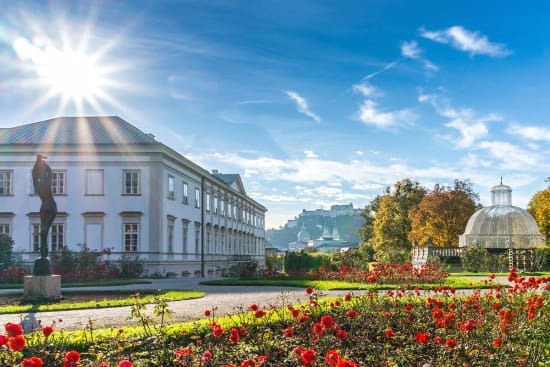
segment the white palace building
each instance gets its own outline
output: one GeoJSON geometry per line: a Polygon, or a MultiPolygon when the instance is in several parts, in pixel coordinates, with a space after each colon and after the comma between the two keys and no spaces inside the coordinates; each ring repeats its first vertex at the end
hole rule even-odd
{"type": "Polygon", "coordinates": [[[8,234],[14,241],[16,250],[21,252],[26,265],[30,267],[39,254],[39,210],[41,201],[34,191],[31,174],[37,153],[44,153],[53,173],[52,190],[59,209],[50,231],[49,248],[53,253],[65,247],[78,252],[80,245],[85,245],[92,250],[110,252],[109,259],[115,261],[125,254],[138,255],[144,261],[146,273],[213,275],[221,275],[238,262],[255,261],[262,265],[265,261],[265,207],[247,195],[239,174],[223,174],[216,171],[209,172],[119,117],[60,117],[54,119],[8,128],[0,128],[0,233],[8,234]]]}

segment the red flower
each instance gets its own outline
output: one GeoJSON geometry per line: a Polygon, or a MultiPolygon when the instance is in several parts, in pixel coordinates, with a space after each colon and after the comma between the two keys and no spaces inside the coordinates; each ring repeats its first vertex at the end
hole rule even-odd
{"type": "Polygon", "coordinates": [[[78,366],[78,362],[80,361],[80,353],[74,350],[70,350],[72,351],[67,352],[64,360],[63,367],[74,367],[78,366]]]}
{"type": "Polygon", "coordinates": [[[26,341],[23,335],[15,335],[17,336],[9,337],[7,341],[8,346],[11,351],[21,351],[25,346],[26,341]]]}
{"type": "Polygon", "coordinates": [[[337,332],[337,338],[341,340],[343,340],[347,338],[348,337],[348,333],[346,331],[339,329],[337,332]]]}
{"type": "Polygon", "coordinates": [[[204,313],[205,316],[208,317],[211,315],[211,311],[209,310],[205,310],[204,313]]]}
{"type": "Polygon", "coordinates": [[[334,324],[334,321],[332,316],[328,315],[323,315],[320,321],[324,328],[325,327],[327,329],[331,328],[334,324]]]}
{"type": "Polygon", "coordinates": [[[457,342],[455,339],[448,339],[445,344],[445,348],[450,349],[454,349],[455,346],[456,348],[457,342]]]}
{"type": "Polygon", "coordinates": [[[339,360],[340,360],[340,356],[338,352],[335,350],[333,349],[328,351],[325,357],[325,360],[329,366],[336,366],[339,360]]]}
{"type": "Polygon", "coordinates": [[[177,350],[176,349],[175,356],[177,360],[178,360],[185,356],[192,355],[192,349],[188,347],[189,348],[181,348],[177,350]]]}
{"type": "Polygon", "coordinates": [[[352,297],[350,293],[347,293],[344,297],[344,301],[348,301],[347,302],[351,300],[352,297]]]}
{"type": "Polygon", "coordinates": [[[337,365],[337,367],[356,367],[356,365],[353,361],[345,359],[340,359],[340,360],[337,365]]]}
{"type": "Polygon", "coordinates": [[[314,334],[319,335],[324,335],[324,331],[323,327],[321,323],[314,323],[312,327],[312,330],[314,334]]]}
{"type": "Polygon", "coordinates": [[[264,310],[259,310],[255,311],[255,315],[254,313],[255,318],[261,318],[265,316],[266,315],[266,311],[264,310]]]}
{"type": "Polygon", "coordinates": [[[308,322],[306,321],[310,318],[306,315],[302,315],[299,319],[299,323],[303,323],[308,322]]]}
{"type": "Polygon", "coordinates": [[[315,360],[317,356],[315,351],[310,349],[303,351],[300,356],[300,360],[303,364],[308,366],[314,363],[315,360]]]}
{"type": "Polygon", "coordinates": [[[11,337],[20,335],[24,334],[23,333],[22,327],[18,324],[8,323],[5,325],[5,329],[8,337],[11,337]]]}
{"type": "Polygon", "coordinates": [[[389,328],[384,331],[386,338],[389,338],[393,337],[394,333],[394,331],[390,328],[389,328]]]}
{"type": "Polygon", "coordinates": [[[287,327],[289,328],[286,328],[283,332],[285,336],[285,337],[290,338],[294,337],[295,333],[294,334],[294,329],[291,327],[287,327]]]}
{"type": "Polygon", "coordinates": [[[43,362],[41,358],[37,357],[30,357],[32,358],[23,359],[21,362],[22,367],[41,367],[43,366],[43,362]]]}
{"type": "Polygon", "coordinates": [[[346,312],[346,316],[349,318],[355,318],[357,316],[357,312],[353,309],[351,309],[346,312]]]}
{"type": "Polygon", "coordinates": [[[131,361],[127,360],[123,360],[118,363],[117,367],[132,367],[133,365],[131,361]]]}
{"type": "Polygon", "coordinates": [[[6,344],[8,339],[5,335],[0,334],[0,346],[2,346],[6,344]]]}
{"type": "Polygon", "coordinates": [[[230,338],[229,336],[230,341],[234,344],[236,344],[238,343],[240,339],[239,330],[235,328],[232,328],[230,331],[230,338]]]}
{"type": "Polygon", "coordinates": [[[257,365],[256,361],[253,359],[248,359],[250,360],[246,360],[241,363],[241,367],[256,367],[257,365]]]}
{"type": "Polygon", "coordinates": [[[253,304],[248,307],[253,311],[257,311],[259,309],[257,304],[253,304]]]}
{"type": "Polygon", "coordinates": [[[98,367],[110,367],[110,366],[107,362],[103,362],[99,364],[98,367]]]}
{"type": "Polygon", "coordinates": [[[311,287],[307,287],[306,289],[306,293],[308,294],[312,294],[313,293],[313,289],[311,287]]]}
{"type": "Polygon", "coordinates": [[[460,324],[460,329],[465,332],[469,332],[473,330],[475,326],[475,324],[474,320],[470,319],[469,319],[461,323],[460,324]]]}
{"type": "Polygon", "coordinates": [[[437,344],[441,344],[443,341],[441,337],[434,337],[433,340],[433,342],[437,344]]]}
{"type": "Polygon", "coordinates": [[[42,328],[42,332],[45,338],[48,338],[53,332],[53,328],[50,326],[46,326],[42,328]]]}
{"type": "Polygon", "coordinates": [[[223,328],[218,325],[215,325],[212,332],[214,337],[218,339],[219,338],[224,334],[224,332],[223,328]]]}
{"type": "Polygon", "coordinates": [[[415,336],[415,340],[420,344],[426,344],[429,340],[429,336],[431,336],[427,333],[421,332],[422,333],[417,333],[415,336]]]}
{"type": "Polygon", "coordinates": [[[499,348],[501,346],[502,342],[502,338],[498,337],[499,338],[494,339],[492,343],[495,348],[499,348]]]}

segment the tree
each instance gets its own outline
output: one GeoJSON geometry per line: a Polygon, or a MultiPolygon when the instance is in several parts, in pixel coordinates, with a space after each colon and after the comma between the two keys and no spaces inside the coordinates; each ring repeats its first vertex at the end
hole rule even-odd
{"type": "Polygon", "coordinates": [[[528,210],[530,214],[534,217],[537,223],[539,230],[542,234],[546,236],[546,242],[547,246],[550,246],[550,186],[547,189],[537,192],[531,199],[528,205],[528,210]]]}
{"type": "Polygon", "coordinates": [[[409,213],[409,217],[411,221],[411,230],[408,235],[408,239],[412,242],[416,240],[423,244],[429,235],[434,245],[441,247],[458,247],[458,236],[463,233],[469,219],[476,209],[476,200],[478,196],[471,188],[469,181],[463,181],[455,180],[455,184],[453,188],[442,186],[436,184],[431,192],[427,193],[418,204],[412,207],[409,213]]]}
{"type": "Polygon", "coordinates": [[[363,244],[368,243],[372,237],[374,232],[374,214],[378,211],[380,198],[382,198],[378,194],[365,208],[360,214],[360,215],[363,220],[363,225],[359,228],[358,228],[357,232],[363,244]]]}
{"type": "Polygon", "coordinates": [[[376,211],[373,223],[373,234],[371,240],[371,244],[375,251],[375,257],[379,260],[387,260],[390,254],[400,255],[395,258],[403,258],[402,254],[407,254],[411,247],[408,237],[411,226],[410,220],[408,214],[409,210],[421,200],[426,191],[418,182],[414,182],[407,178],[394,183],[394,190],[392,193],[389,187],[386,190],[386,194],[380,197],[378,203],[378,210],[376,211]]]}

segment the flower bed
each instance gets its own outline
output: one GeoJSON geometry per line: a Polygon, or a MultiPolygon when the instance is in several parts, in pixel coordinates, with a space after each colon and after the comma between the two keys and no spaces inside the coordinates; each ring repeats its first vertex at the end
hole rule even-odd
{"type": "Polygon", "coordinates": [[[300,305],[287,305],[283,295],[280,305],[251,304],[244,312],[227,317],[217,317],[215,308],[205,310],[205,319],[186,325],[168,325],[165,320],[170,316],[167,303],[160,301],[154,305],[154,313],[161,319],[155,324],[144,312],[144,306],[136,302],[130,315],[140,326],[137,337],[130,330],[116,329],[108,336],[100,336],[89,321],[84,331],[85,338],[76,343],[75,336],[59,331],[55,324],[23,337],[13,324],[6,325],[6,335],[0,337],[0,365],[15,366],[120,366],[220,366],[225,367],[278,366],[325,366],[342,367],[365,366],[544,366],[550,358],[550,306],[548,296],[550,277],[520,278],[513,270],[509,275],[515,286],[509,289],[495,287],[483,293],[475,291],[469,296],[458,297],[446,286],[427,296],[413,290],[388,291],[383,294],[368,292],[362,295],[349,294],[339,299],[323,300],[321,292],[308,288],[309,303],[300,305]]]}

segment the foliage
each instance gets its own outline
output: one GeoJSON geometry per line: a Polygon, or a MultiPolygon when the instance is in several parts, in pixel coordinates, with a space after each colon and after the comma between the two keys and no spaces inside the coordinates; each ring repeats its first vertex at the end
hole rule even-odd
{"type": "Polygon", "coordinates": [[[541,233],[546,236],[546,245],[550,247],[550,186],[547,189],[537,192],[531,199],[528,205],[528,210],[530,214],[534,217],[541,233]]]}
{"type": "Polygon", "coordinates": [[[73,251],[65,246],[61,251],[52,253],[52,262],[55,273],[61,275],[64,282],[71,281],[92,281],[102,279],[109,279],[120,276],[121,272],[117,266],[109,261],[103,259],[104,252],[91,251],[86,245],[78,245],[80,251],[73,251]]]}
{"type": "Polygon", "coordinates": [[[414,182],[407,178],[395,183],[393,193],[388,186],[385,195],[381,196],[378,202],[379,207],[376,212],[373,224],[373,234],[370,242],[375,251],[375,257],[378,261],[385,260],[386,262],[389,253],[403,253],[410,250],[411,245],[408,239],[408,234],[411,229],[411,224],[408,214],[410,209],[421,201],[426,191],[418,182],[414,182]]]}
{"type": "Polygon", "coordinates": [[[285,254],[284,259],[284,270],[287,274],[292,275],[303,275],[312,269],[317,269],[323,265],[323,264],[327,265],[327,259],[330,259],[330,255],[317,253],[318,254],[310,254],[302,251],[300,252],[289,252],[285,254]]]}
{"type": "Polygon", "coordinates": [[[458,247],[458,236],[463,233],[469,219],[476,209],[476,204],[474,200],[478,196],[471,190],[471,184],[468,180],[464,181],[455,180],[455,184],[453,188],[442,186],[436,184],[431,192],[427,193],[418,204],[413,206],[409,212],[409,218],[411,222],[411,230],[408,235],[408,239],[412,242],[418,241],[422,243],[426,238],[431,237],[432,241],[435,246],[446,247],[458,247]]]}
{"type": "Polygon", "coordinates": [[[460,258],[462,266],[465,271],[478,272],[488,271],[491,272],[501,272],[508,268],[509,262],[507,254],[491,254],[481,245],[467,247],[462,250],[460,258]]]}
{"type": "Polygon", "coordinates": [[[349,293],[340,298],[325,300],[318,290],[306,289],[306,303],[292,306],[284,296],[277,305],[252,304],[241,312],[227,317],[217,317],[215,307],[205,310],[205,319],[183,325],[168,324],[171,313],[165,301],[159,297],[153,305],[152,317],[137,297],[130,317],[139,324],[138,334],[117,327],[107,333],[95,329],[91,319],[81,334],[85,339],[76,345],[76,335],[57,330],[57,325],[40,326],[34,333],[23,335],[19,325],[6,324],[4,339],[6,344],[0,351],[0,364],[17,367],[23,358],[33,358],[43,366],[77,365],[81,367],[114,366],[161,366],[165,367],[188,366],[198,367],[304,366],[310,367],[401,366],[544,366],[550,355],[550,341],[547,330],[550,320],[549,300],[539,292],[549,285],[550,278],[524,278],[511,271],[509,277],[515,286],[508,293],[496,286],[483,295],[477,290],[467,297],[455,296],[450,288],[441,288],[426,297],[413,290],[390,291],[380,295],[370,291],[360,296],[349,293]]]}
{"type": "Polygon", "coordinates": [[[236,264],[231,266],[229,270],[229,276],[234,278],[243,279],[253,279],[259,277],[258,268],[258,263],[254,261],[244,262],[236,264]]]}
{"type": "Polygon", "coordinates": [[[144,268],[144,263],[142,259],[140,259],[139,255],[132,256],[130,255],[122,255],[119,262],[120,270],[120,276],[123,278],[136,278],[142,275],[144,268]]]}
{"type": "Polygon", "coordinates": [[[365,208],[364,210],[360,212],[360,215],[363,220],[363,224],[357,231],[357,232],[361,239],[363,243],[369,242],[373,236],[374,232],[374,215],[378,210],[379,207],[380,195],[377,195],[365,208]]]}
{"type": "Polygon", "coordinates": [[[25,273],[24,269],[17,267],[13,267],[11,268],[7,268],[0,271],[0,284],[22,284],[24,279],[25,273]]]}
{"type": "Polygon", "coordinates": [[[14,265],[13,242],[12,238],[4,234],[0,234],[0,270],[8,269],[14,265]]]}

